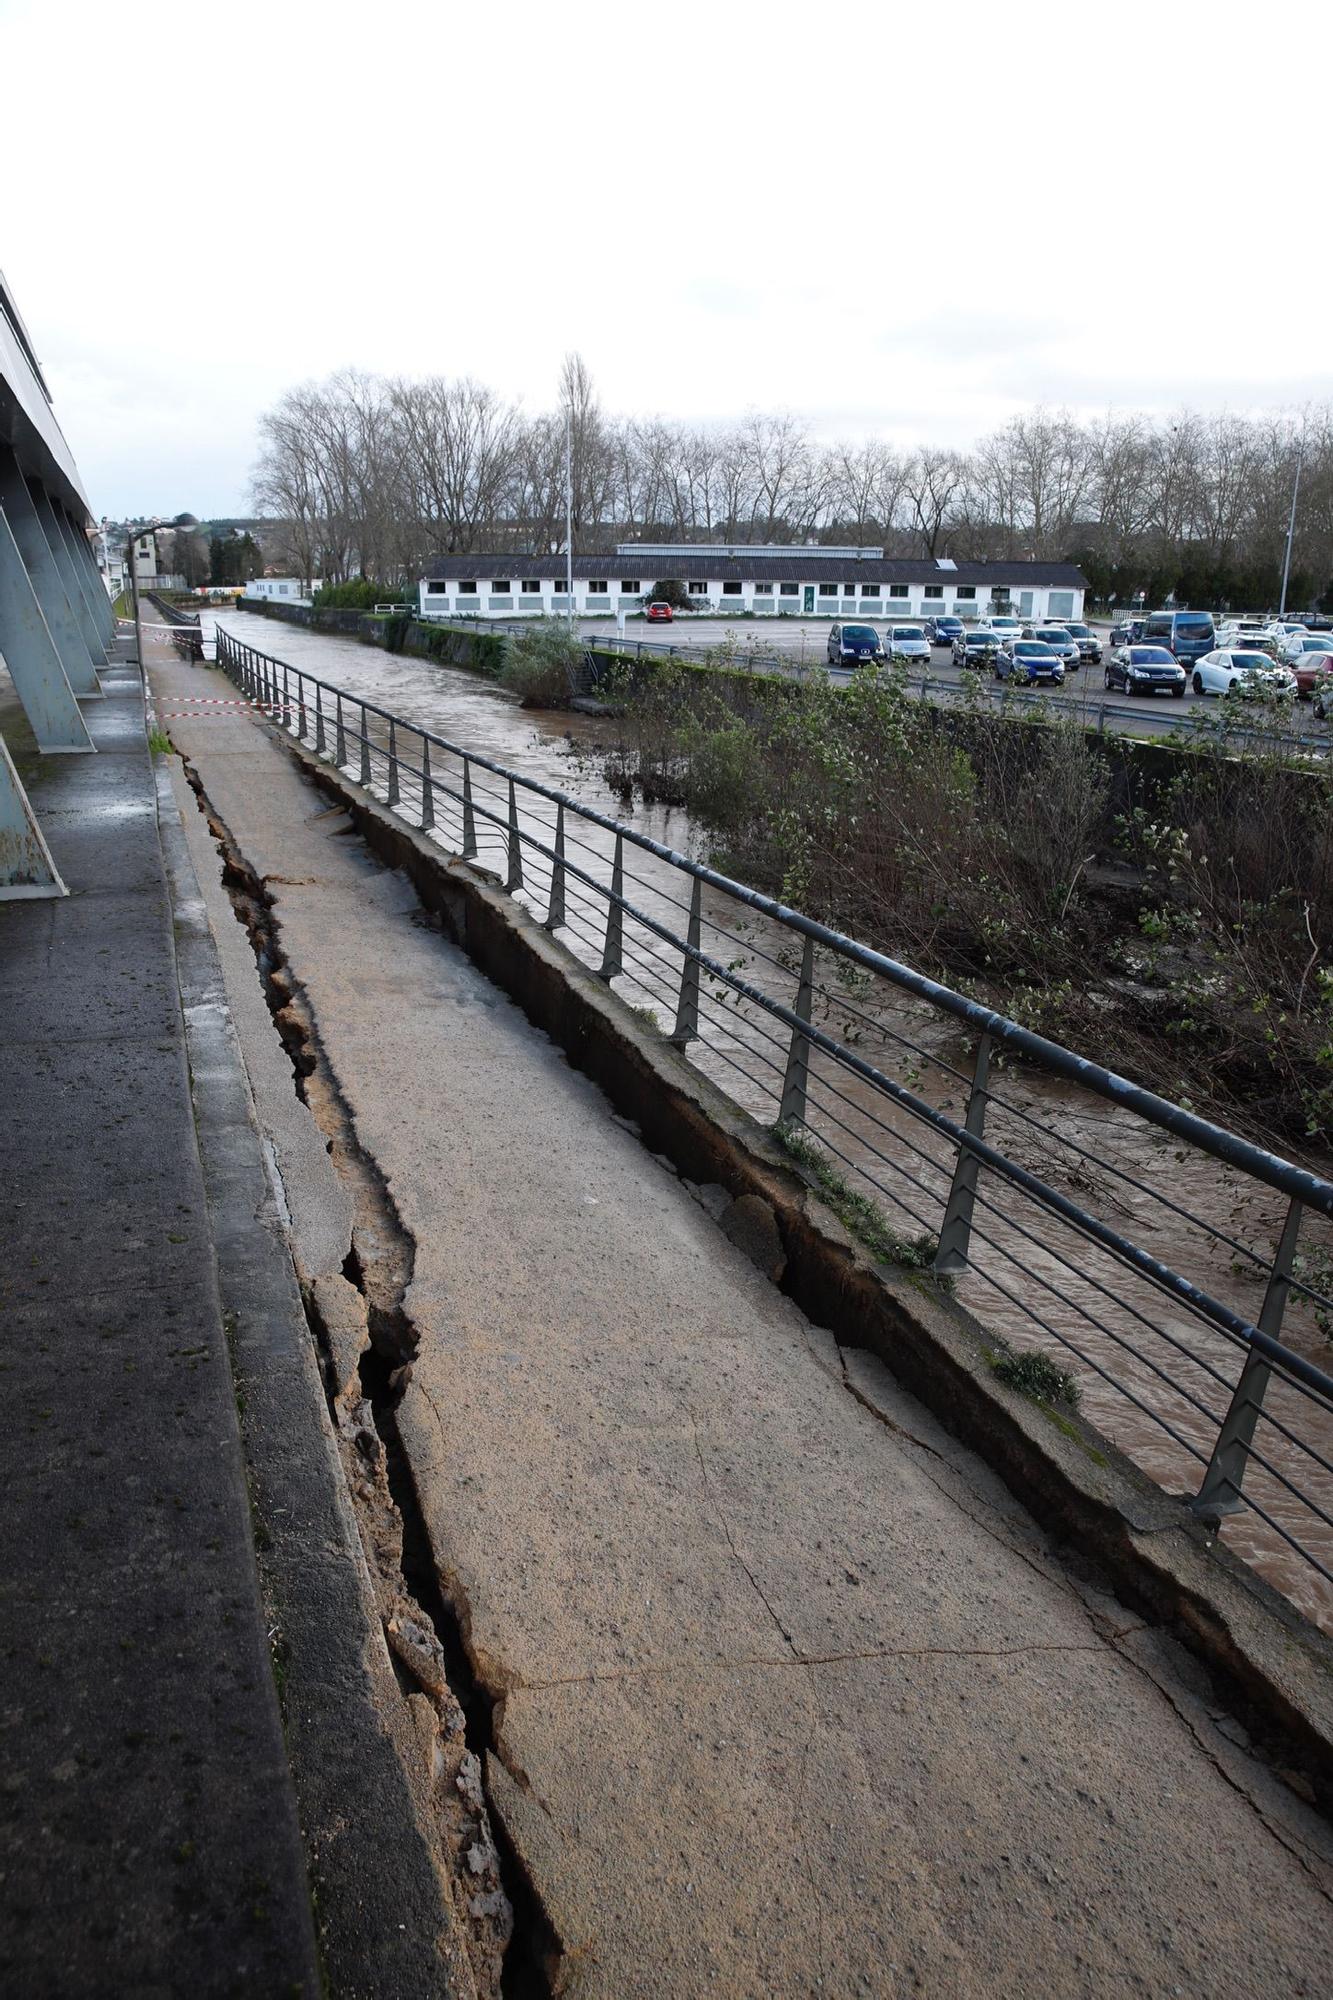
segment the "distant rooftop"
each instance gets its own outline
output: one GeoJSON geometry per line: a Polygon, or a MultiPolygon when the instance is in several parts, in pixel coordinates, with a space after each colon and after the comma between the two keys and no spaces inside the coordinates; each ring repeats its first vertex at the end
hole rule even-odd
{"type": "Polygon", "coordinates": [[[766,557],[790,559],[798,554],[838,560],[882,560],[884,553],[883,546],[863,547],[823,545],[742,543],[725,545],[700,543],[656,544],[641,542],[628,542],[617,545],[616,554],[623,557],[640,556],[664,559],[696,559],[711,557],[723,559],[748,560],[766,557]]]}

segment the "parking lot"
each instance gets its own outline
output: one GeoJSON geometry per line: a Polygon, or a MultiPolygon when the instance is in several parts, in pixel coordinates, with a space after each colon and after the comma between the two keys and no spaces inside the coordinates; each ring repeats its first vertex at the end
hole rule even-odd
{"type": "MultiPolygon", "coordinates": [[[[734,654],[737,663],[771,671],[776,667],[794,674],[826,667],[830,620],[774,618],[688,618],[653,624],[641,619],[626,620],[622,643],[651,654],[679,651],[688,658],[721,647],[734,654]]],[[[1183,699],[1106,691],[1103,666],[1089,664],[1070,672],[1062,689],[1034,689],[1025,693],[1081,720],[1137,736],[1153,736],[1188,723],[1197,709],[1216,712],[1220,705],[1216,698],[1196,697],[1188,684],[1183,699]]],[[[1255,724],[1271,732],[1325,739],[1325,728],[1313,716],[1308,702],[1300,702],[1285,714],[1264,711],[1255,724]]],[[[949,647],[934,647],[927,675],[914,663],[909,673],[909,685],[928,695],[934,684],[945,690],[961,686],[962,672],[953,665],[949,647]]],[[[612,644],[617,636],[613,620],[593,618],[577,621],[584,636],[612,644]]],[[[1091,619],[1086,622],[1102,642],[1104,660],[1109,653],[1110,621],[1091,619]]],[[[914,620],[856,619],[885,634],[891,623],[921,623],[914,620]]],[[[849,679],[854,669],[830,668],[834,680],[849,679]]]]}

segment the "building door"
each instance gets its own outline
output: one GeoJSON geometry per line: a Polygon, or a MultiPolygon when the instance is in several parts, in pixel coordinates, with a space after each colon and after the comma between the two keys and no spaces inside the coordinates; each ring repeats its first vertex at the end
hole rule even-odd
{"type": "Polygon", "coordinates": [[[1018,614],[1020,618],[1027,620],[1033,616],[1033,592],[1029,589],[1020,593],[1018,614]]]}
{"type": "Polygon", "coordinates": [[[806,615],[814,614],[815,607],[815,587],[807,584],[804,588],[803,597],[803,610],[806,615]]]}

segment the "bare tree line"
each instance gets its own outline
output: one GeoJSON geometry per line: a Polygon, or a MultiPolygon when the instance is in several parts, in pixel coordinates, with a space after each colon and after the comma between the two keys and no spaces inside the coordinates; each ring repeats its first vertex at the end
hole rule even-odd
{"type": "Polygon", "coordinates": [[[882,546],[889,555],[991,559],[1077,559],[1100,595],[1176,591],[1187,601],[1275,595],[1298,453],[1304,451],[1292,594],[1316,597],[1333,584],[1333,408],[1259,418],[1182,411],[1170,422],[1125,412],[1090,421],[1043,409],[1021,414],[967,451],[926,448],[904,453],[878,437],[825,444],[791,413],[753,412],[734,424],[708,425],[606,414],[580,356],[566,358],[556,410],[532,416],[471,378],[390,379],[348,371],[289,390],[261,420],[262,452],[253,480],[256,504],[286,525],[283,560],[300,577],[411,579],[442,553],[554,551],[565,545],[565,423],[572,437],[572,512],[576,545],[624,540],[820,541],[882,546]]]}

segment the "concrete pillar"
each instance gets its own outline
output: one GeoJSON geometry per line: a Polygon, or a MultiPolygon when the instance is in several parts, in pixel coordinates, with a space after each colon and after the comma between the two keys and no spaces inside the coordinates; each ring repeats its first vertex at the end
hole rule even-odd
{"type": "Polygon", "coordinates": [[[75,567],[74,558],[61,532],[55,509],[43,485],[30,480],[25,482],[65,584],[66,591],[95,668],[106,663],[106,653],[86,594],[75,567]]]}
{"type": "Polygon", "coordinates": [[[2,737],[0,737],[0,901],[22,898],[60,897],[68,893],[59,875],[2,737]]]}
{"type": "Polygon", "coordinates": [[[31,495],[11,450],[0,444],[0,500],[69,683],[76,697],[82,698],[102,695],[90,654],[70,601],[63,577],[39,519],[31,495]]]}
{"type": "Polygon", "coordinates": [[[45,752],[93,752],[92,744],[4,510],[0,506],[0,651],[40,748],[45,752]]]}
{"type": "Polygon", "coordinates": [[[82,525],[63,508],[57,508],[57,519],[67,535],[75,560],[76,568],[86,586],[96,625],[104,645],[112,645],[116,637],[116,628],[106,588],[82,525]]]}

